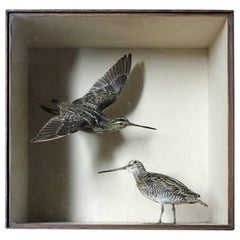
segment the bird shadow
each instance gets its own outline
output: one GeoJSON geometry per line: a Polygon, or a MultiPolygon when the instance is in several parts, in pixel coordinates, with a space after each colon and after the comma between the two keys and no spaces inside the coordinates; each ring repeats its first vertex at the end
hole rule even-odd
{"type": "MultiPolygon", "coordinates": [[[[71,207],[72,181],[71,183],[72,160],[68,158],[71,154],[69,137],[55,141],[40,143],[31,143],[29,138],[28,155],[28,219],[33,222],[50,221],[66,221],[71,218],[71,207]]],[[[78,55],[78,49],[57,49],[53,48],[47,49],[38,48],[40,49],[33,48],[28,51],[29,62],[28,69],[28,75],[29,81],[28,86],[29,90],[28,95],[28,105],[29,109],[28,124],[28,130],[30,138],[36,135],[36,130],[41,128],[43,123],[45,123],[49,120],[50,116],[37,107],[41,103],[48,105],[50,99],[54,98],[61,99],[67,99],[69,92],[69,86],[68,79],[78,55]]]]}
{"type": "MultiPolygon", "coordinates": [[[[143,89],[144,85],[144,62],[139,63],[133,68],[124,88],[117,102],[112,105],[103,112],[107,117],[112,118],[122,116],[126,116],[134,110],[138,103],[142,94],[143,89]]],[[[99,166],[104,162],[111,161],[114,157],[115,152],[126,140],[122,135],[121,131],[115,131],[117,132],[108,133],[100,135],[96,138],[96,156],[93,158],[96,159],[95,163],[99,166]]]]}

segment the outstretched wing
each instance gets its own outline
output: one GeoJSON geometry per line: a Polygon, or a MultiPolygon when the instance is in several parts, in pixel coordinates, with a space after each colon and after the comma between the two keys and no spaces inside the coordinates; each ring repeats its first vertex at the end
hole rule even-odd
{"type": "Polygon", "coordinates": [[[124,85],[130,72],[131,66],[132,56],[133,55],[129,54],[128,55],[124,55],[122,58],[117,61],[117,63],[110,68],[107,73],[94,84],[87,94],[80,98],[73,101],[73,104],[88,104],[100,111],[101,111],[116,101],[118,96],[119,96],[124,85]]]}
{"type": "Polygon", "coordinates": [[[60,138],[65,136],[71,133],[73,133],[79,130],[78,126],[82,123],[81,122],[80,120],[73,122],[75,121],[68,121],[70,120],[61,115],[59,115],[51,118],[41,129],[37,135],[37,136],[32,139],[31,142],[41,142],[48,141],[60,138]]]}

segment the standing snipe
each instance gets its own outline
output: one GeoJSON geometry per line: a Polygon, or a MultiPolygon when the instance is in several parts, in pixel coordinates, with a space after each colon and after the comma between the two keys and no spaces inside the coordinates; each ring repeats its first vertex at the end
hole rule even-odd
{"type": "Polygon", "coordinates": [[[120,58],[107,72],[107,73],[94,84],[87,94],[86,94],[81,98],[75,100],[71,103],[65,102],[60,102],[56,100],[52,100],[58,107],[58,109],[52,109],[43,105],[39,106],[44,110],[54,115],[42,128],[37,135],[30,141],[35,142],[40,142],[52,140],[63,137],[69,134],[74,133],[80,130],[87,131],[92,131],[98,133],[110,131],[115,131],[130,126],[140,127],[155,130],[155,128],[132,123],[127,119],[123,117],[120,117],[112,119],[107,118],[102,111],[117,100],[126,81],[130,72],[132,59],[131,53],[120,58]]]}
{"type": "Polygon", "coordinates": [[[185,185],[176,179],[162,174],[156,173],[151,173],[146,171],[143,164],[137,160],[131,160],[126,166],[119,168],[108,170],[97,172],[99,173],[103,173],[121,170],[127,170],[132,173],[136,181],[137,186],[140,192],[147,198],[151,200],[161,204],[161,212],[160,216],[159,223],[162,223],[162,218],[164,211],[164,204],[172,204],[173,217],[174,219],[173,223],[176,224],[176,214],[175,205],[182,204],[189,204],[198,203],[207,208],[207,204],[200,200],[200,195],[192,191],[185,185]]]}

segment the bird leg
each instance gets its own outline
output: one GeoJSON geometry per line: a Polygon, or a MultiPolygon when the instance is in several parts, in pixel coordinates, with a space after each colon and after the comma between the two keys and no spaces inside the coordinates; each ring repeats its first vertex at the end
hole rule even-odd
{"type": "Polygon", "coordinates": [[[176,224],[176,212],[175,205],[173,203],[172,205],[173,216],[174,220],[173,223],[176,224]]]}
{"type": "Polygon", "coordinates": [[[161,204],[161,212],[160,216],[159,223],[162,224],[162,218],[164,211],[164,204],[161,204]]]}

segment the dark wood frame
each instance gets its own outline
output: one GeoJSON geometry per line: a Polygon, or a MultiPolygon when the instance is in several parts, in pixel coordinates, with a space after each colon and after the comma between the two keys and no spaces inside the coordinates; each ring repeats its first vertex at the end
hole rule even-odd
{"type": "Polygon", "coordinates": [[[44,228],[77,229],[128,229],[149,230],[153,229],[158,230],[224,230],[230,230],[234,229],[234,12],[231,10],[6,10],[6,41],[7,50],[6,59],[7,65],[6,70],[7,82],[6,86],[7,96],[6,102],[7,118],[7,132],[6,130],[7,137],[6,148],[7,152],[6,167],[6,228],[38,228],[36,229],[44,228]],[[141,14],[152,15],[158,14],[171,16],[180,15],[197,15],[201,16],[216,15],[226,15],[228,18],[228,92],[228,223],[225,225],[176,225],[166,224],[162,225],[152,224],[87,224],[63,223],[12,223],[9,216],[10,204],[10,197],[9,184],[11,176],[9,163],[10,161],[9,155],[10,147],[9,139],[10,139],[9,131],[10,125],[10,109],[9,105],[11,100],[9,92],[10,90],[10,51],[11,51],[9,42],[10,38],[10,15],[15,13],[30,14],[50,14],[54,15],[77,14],[94,14],[98,15],[119,14],[141,14]]]}

